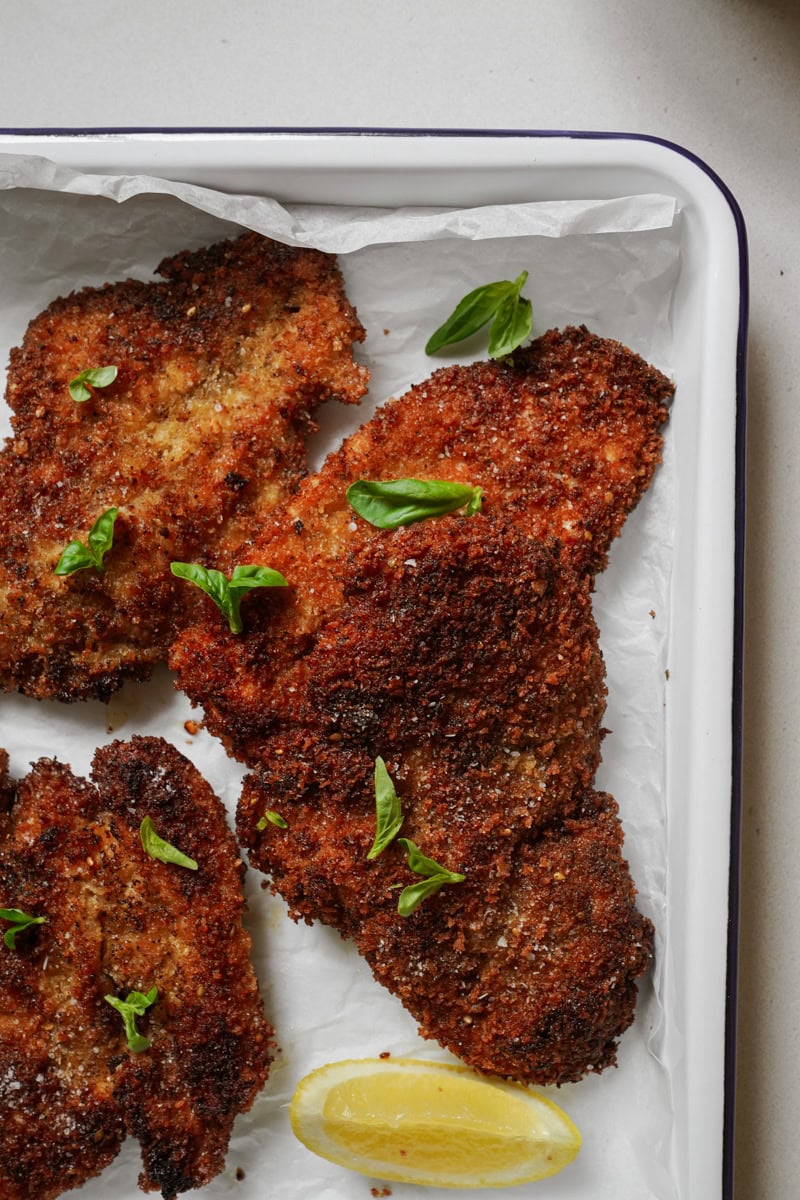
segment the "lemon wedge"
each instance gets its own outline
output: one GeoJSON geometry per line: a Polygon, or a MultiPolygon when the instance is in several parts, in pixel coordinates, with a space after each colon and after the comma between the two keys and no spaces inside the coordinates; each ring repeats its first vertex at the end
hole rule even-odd
{"type": "Polygon", "coordinates": [[[300,1141],[313,1152],[346,1168],[381,1179],[448,1188],[505,1187],[544,1178],[561,1170],[575,1158],[581,1146],[581,1134],[564,1112],[549,1100],[520,1085],[481,1077],[467,1067],[403,1058],[349,1060],[325,1065],[304,1077],[297,1086],[290,1107],[292,1129],[300,1141]]]}

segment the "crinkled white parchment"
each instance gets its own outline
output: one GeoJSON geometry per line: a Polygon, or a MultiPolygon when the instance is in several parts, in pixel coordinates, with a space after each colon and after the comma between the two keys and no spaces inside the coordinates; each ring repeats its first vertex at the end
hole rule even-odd
{"type": "MultiPolygon", "coordinates": [[[[0,356],[19,343],[29,320],[59,294],[125,277],[149,278],[162,257],[252,228],[287,242],[338,252],[348,292],[368,333],[356,355],[372,370],[371,392],[358,411],[327,405],[311,448],[314,465],[382,402],[448,361],[470,361],[486,353],[480,337],[432,361],[422,351],[427,338],[466,292],[481,283],[530,271],[525,293],[533,300],[535,332],[577,322],[622,341],[670,375],[674,359],[670,309],[680,258],[679,215],[672,197],[647,195],[600,201],[518,204],[466,210],[380,209],[280,205],[264,197],[231,195],[157,178],[82,174],[38,157],[0,155],[0,356]]],[[[514,1195],[545,1200],[677,1200],[672,1084],[682,1040],[663,998],[670,970],[666,884],[669,799],[665,792],[665,672],[668,666],[668,606],[674,530],[672,455],[668,430],[664,464],[613,550],[611,565],[597,583],[595,604],[608,671],[609,698],[599,784],[618,797],[626,831],[626,849],[643,908],[657,926],[657,957],[653,972],[642,985],[636,1020],[621,1042],[618,1068],[548,1092],[577,1122],[585,1141],[577,1161],[555,1178],[515,1189],[514,1195]]],[[[255,964],[281,1050],[263,1093],[236,1125],[225,1173],[203,1191],[208,1200],[367,1199],[376,1181],[351,1174],[308,1153],[290,1132],[287,1105],[298,1079],[317,1065],[339,1059],[390,1053],[448,1060],[446,1052],[418,1037],[413,1019],[376,983],[355,950],[328,927],[295,926],[253,870],[248,886],[255,964]]],[[[18,777],[42,754],[58,757],[85,774],[96,746],[137,733],[164,735],[199,766],[233,813],[243,772],[205,732],[188,736],[183,722],[197,716],[163,669],[146,685],[128,685],[107,704],[62,705],[0,695],[0,737],[18,777]]],[[[84,1200],[136,1200],[139,1151],[131,1141],[103,1175],[74,1194],[84,1200]]],[[[394,1200],[454,1193],[390,1184],[394,1200]]]]}

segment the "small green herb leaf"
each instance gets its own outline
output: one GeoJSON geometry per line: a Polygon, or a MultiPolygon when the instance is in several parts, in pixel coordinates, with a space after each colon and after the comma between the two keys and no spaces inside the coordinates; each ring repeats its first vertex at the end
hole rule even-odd
{"type": "Polygon", "coordinates": [[[104,556],[113,544],[114,527],[118,514],[118,509],[112,506],[99,516],[89,532],[86,545],[76,540],[69,543],[63,551],[54,570],[56,575],[65,576],[79,570],[93,567],[102,573],[104,556]]]}
{"type": "Polygon", "coordinates": [[[429,355],[444,347],[462,341],[491,321],[489,343],[489,357],[498,358],[510,353],[528,337],[532,328],[532,307],[530,301],[519,295],[528,277],[528,271],[523,271],[515,281],[498,281],[476,288],[461,301],[446,322],[431,337],[424,348],[429,355]]]}
{"type": "Polygon", "coordinates": [[[482,508],[482,488],[461,483],[435,480],[420,480],[411,478],[383,481],[358,480],[347,489],[347,500],[357,513],[376,528],[391,529],[454,512],[466,505],[466,515],[471,516],[482,508]]]}
{"type": "Polygon", "coordinates": [[[104,388],[110,385],[117,378],[118,370],[117,366],[110,365],[97,368],[88,368],[82,371],[69,382],[69,391],[73,400],[78,403],[86,402],[92,395],[92,388],[104,388]]]}
{"type": "Polygon", "coordinates": [[[259,831],[263,831],[269,823],[279,828],[284,829],[288,829],[288,823],[280,814],[273,810],[267,810],[257,823],[256,827],[259,831]]]}
{"type": "Polygon", "coordinates": [[[225,614],[228,603],[229,581],[219,570],[206,568],[199,564],[192,564],[172,561],[170,568],[173,575],[193,583],[212,599],[221,611],[225,614]]]}
{"type": "MultiPolygon", "coordinates": [[[[399,838],[397,843],[405,849],[408,856],[408,865],[411,870],[418,874],[431,877],[442,874],[447,875],[453,874],[434,860],[429,858],[423,854],[412,840],[404,838],[399,838]]],[[[456,881],[460,882],[464,880],[464,875],[459,875],[456,881]]]]}
{"type": "Polygon", "coordinates": [[[463,340],[475,333],[493,318],[503,300],[507,297],[513,285],[506,281],[500,281],[481,286],[468,293],[459,303],[447,321],[437,329],[428,341],[425,348],[426,354],[431,355],[439,349],[463,340]]]}
{"type": "Polygon", "coordinates": [[[398,837],[398,842],[407,852],[409,869],[425,877],[422,881],[405,887],[400,894],[397,911],[402,916],[410,916],[425,899],[434,894],[445,884],[456,884],[465,881],[465,875],[451,871],[424,855],[412,840],[398,837]]]}
{"type": "Polygon", "coordinates": [[[156,832],[152,819],[148,816],[142,820],[140,827],[140,837],[143,848],[149,856],[164,863],[173,864],[192,870],[198,870],[197,862],[160,837],[156,832]]]}
{"type": "Polygon", "coordinates": [[[422,904],[424,900],[438,892],[446,882],[461,882],[456,878],[451,878],[447,875],[436,875],[422,879],[417,883],[404,887],[398,899],[397,912],[404,917],[410,916],[422,904]]]}
{"type": "Polygon", "coordinates": [[[490,328],[489,335],[488,353],[490,358],[497,359],[509,354],[526,340],[531,333],[533,320],[531,301],[517,296],[512,296],[507,298],[499,308],[490,328]]]}
{"type": "Polygon", "coordinates": [[[281,573],[270,568],[256,565],[235,566],[230,579],[217,570],[206,568],[199,564],[172,562],[171,567],[172,575],[192,582],[209,596],[227,619],[232,633],[242,633],[243,626],[240,611],[240,603],[245,592],[258,587],[288,586],[287,581],[281,573]]]}
{"type": "Polygon", "coordinates": [[[16,950],[16,936],[32,925],[39,925],[46,922],[46,917],[34,917],[17,909],[0,909],[0,919],[11,923],[11,927],[6,930],[3,939],[5,946],[12,950],[16,950]]]}
{"type": "Polygon", "coordinates": [[[376,832],[372,847],[366,856],[368,860],[374,859],[388,846],[398,833],[403,823],[401,804],[390,776],[382,758],[378,756],[375,761],[374,779],[376,810],[376,832]]]}
{"type": "Polygon", "coordinates": [[[147,1009],[156,1001],[158,994],[157,988],[153,987],[146,995],[136,991],[130,992],[125,1001],[111,995],[104,995],[105,1001],[118,1011],[122,1017],[129,1049],[134,1053],[139,1053],[150,1048],[151,1040],[139,1034],[136,1025],[136,1017],[143,1015],[147,1009]]]}
{"type": "Polygon", "coordinates": [[[95,566],[94,558],[88,548],[78,541],[71,541],[62,552],[55,570],[56,575],[65,576],[79,570],[95,566]]]}

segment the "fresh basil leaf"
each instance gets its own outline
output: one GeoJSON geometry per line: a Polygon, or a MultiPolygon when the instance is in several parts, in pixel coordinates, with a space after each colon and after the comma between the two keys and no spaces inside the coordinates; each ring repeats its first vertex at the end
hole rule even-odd
{"type": "Polygon", "coordinates": [[[412,840],[404,838],[398,838],[398,844],[404,848],[408,856],[408,866],[415,873],[427,876],[434,876],[443,875],[457,882],[463,881],[465,877],[449,871],[440,864],[424,855],[412,840]]]}
{"type": "Polygon", "coordinates": [[[281,573],[273,569],[253,564],[235,566],[230,581],[230,589],[244,591],[258,587],[287,586],[287,581],[281,573]]]}
{"type": "Polygon", "coordinates": [[[372,847],[367,855],[368,861],[376,858],[393,840],[403,824],[403,818],[400,801],[384,761],[380,756],[375,759],[374,780],[376,811],[376,832],[372,847]]]}
{"type": "Polygon", "coordinates": [[[80,569],[95,568],[100,572],[104,571],[103,561],[105,555],[113,544],[114,527],[119,511],[116,507],[111,507],[99,516],[89,532],[86,545],[76,540],[69,543],[62,553],[54,570],[55,574],[61,576],[69,575],[80,569]]]}
{"type": "Polygon", "coordinates": [[[420,480],[411,478],[385,481],[358,480],[347,489],[347,500],[357,513],[375,527],[383,529],[395,529],[405,525],[454,512],[466,505],[467,516],[480,510],[482,502],[482,491],[480,487],[440,480],[420,480]]]}
{"type": "Polygon", "coordinates": [[[232,633],[242,633],[243,625],[240,612],[241,598],[246,591],[259,587],[288,586],[287,581],[280,572],[253,564],[234,567],[230,581],[221,571],[206,568],[199,564],[171,562],[171,574],[195,584],[212,599],[228,621],[232,633]]]}
{"type": "Polygon", "coordinates": [[[151,1040],[139,1034],[136,1025],[136,1017],[144,1014],[147,1009],[154,1003],[158,995],[157,987],[153,987],[146,995],[136,991],[130,992],[125,1001],[111,995],[104,995],[105,1001],[118,1011],[122,1017],[129,1049],[134,1053],[139,1053],[149,1048],[151,1044],[151,1040]]]}
{"type": "Polygon", "coordinates": [[[513,295],[500,306],[490,327],[489,336],[488,353],[490,358],[496,359],[509,354],[526,340],[531,333],[533,321],[531,301],[513,295]]]}
{"type": "Polygon", "coordinates": [[[90,398],[92,394],[91,388],[105,388],[115,381],[118,374],[118,367],[109,365],[97,368],[88,368],[80,372],[68,385],[70,394],[73,400],[78,403],[84,402],[90,398]]]}
{"type": "Polygon", "coordinates": [[[288,586],[287,581],[281,573],[273,569],[254,565],[235,566],[232,573],[228,590],[230,608],[229,617],[229,622],[232,632],[241,632],[243,627],[240,611],[240,605],[243,594],[249,590],[262,587],[283,587],[288,586]]]}
{"type": "Polygon", "coordinates": [[[425,899],[439,891],[446,882],[459,882],[444,875],[434,875],[404,888],[400,894],[397,907],[398,914],[404,917],[410,916],[422,903],[425,899]]]}
{"type": "Polygon", "coordinates": [[[92,397],[92,391],[84,382],[81,374],[70,381],[68,386],[71,398],[77,403],[83,403],[92,397]]]}
{"type": "Polygon", "coordinates": [[[79,570],[95,566],[94,558],[90,551],[80,541],[72,541],[64,549],[54,570],[55,575],[65,576],[79,570]]]}
{"type": "Polygon", "coordinates": [[[199,564],[173,561],[170,566],[171,572],[175,576],[192,582],[214,601],[221,611],[226,612],[229,588],[228,581],[222,572],[215,569],[209,569],[199,564]]]}
{"type": "Polygon", "coordinates": [[[525,270],[513,281],[498,281],[476,288],[462,300],[448,319],[429,339],[425,348],[427,354],[432,354],[442,347],[462,341],[491,321],[488,353],[491,358],[499,358],[510,353],[528,337],[532,329],[532,303],[519,295],[529,275],[525,270]]]}
{"type": "Polygon", "coordinates": [[[515,285],[509,281],[500,281],[480,286],[469,293],[461,300],[449,318],[432,334],[425,347],[426,354],[431,355],[439,349],[463,340],[475,333],[492,319],[503,301],[512,294],[515,285]]]}
{"type": "Polygon", "coordinates": [[[465,516],[470,517],[481,511],[482,505],[483,489],[479,486],[473,487],[473,495],[467,504],[465,510],[465,516]]]}
{"type": "Polygon", "coordinates": [[[427,877],[420,882],[404,888],[399,897],[397,911],[402,916],[407,916],[414,912],[425,899],[439,890],[443,885],[461,883],[466,879],[465,875],[450,871],[423,854],[412,840],[398,837],[398,843],[406,850],[409,868],[416,873],[427,877]]]}
{"type": "Polygon", "coordinates": [[[164,863],[177,865],[192,870],[198,870],[197,862],[160,837],[156,832],[152,819],[147,815],[142,821],[140,827],[140,837],[143,848],[149,856],[164,863]]]}
{"type": "Polygon", "coordinates": [[[33,917],[18,909],[0,909],[0,919],[11,923],[11,927],[5,931],[3,940],[6,947],[12,950],[16,950],[16,935],[33,925],[39,925],[46,922],[46,917],[33,917]]]}
{"type": "Polygon", "coordinates": [[[88,548],[93,557],[98,570],[103,570],[103,558],[113,543],[114,527],[118,514],[118,510],[115,506],[105,511],[97,520],[92,527],[88,535],[87,542],[88,548]]]}
{"type": "Polygon", "coordinates": [[[237,622],[232,613],[229,585],[229,581],[223,573],[215,569],[208,569],[199,564],[192,564],[173,562],[170,567],[173,575],[186,579],[193,583],[212,599],[222,613],[228,620],[231,631],[236,633],[241,632],[241,619],[237,622]]]}
{"type": "Polygon", "coordinates": [[[256,827],[259,831],[263,831],[269,823],[279,828],[284,829],[288,829],[288,824],[284,817],[273,810],[267,810],[262,818],[258,822],[256,827]]]}

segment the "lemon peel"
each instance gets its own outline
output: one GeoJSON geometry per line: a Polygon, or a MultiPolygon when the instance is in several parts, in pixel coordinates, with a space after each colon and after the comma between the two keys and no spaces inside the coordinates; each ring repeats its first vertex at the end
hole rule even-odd
{"type": "Polygon", "coordinates": [[[467,1067],[405,1058],[347,1060],[328,1064],[306,1075],[298,1084],[289,1108],[293,1132],[309,1150],[341,1166],[380,1179],[446,1188],[504,1187],[544,1178],[564,1169],[576,1156],[581,1146],[581,1135],[569,1117],[549,1099],[519,1084],[483,1077],[467,1067]]]}

